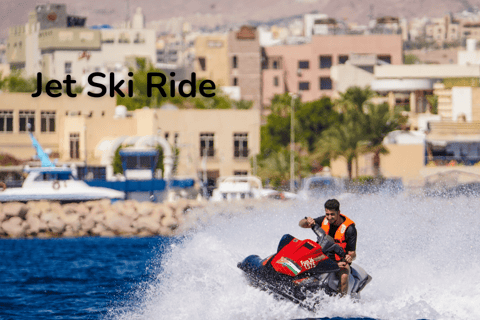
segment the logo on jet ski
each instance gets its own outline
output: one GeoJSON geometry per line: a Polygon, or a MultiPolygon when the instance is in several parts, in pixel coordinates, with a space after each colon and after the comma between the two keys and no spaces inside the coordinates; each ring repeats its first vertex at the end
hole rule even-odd
{"type": "Polygon", "coordinates": [[[315,267],[315,261],[311,258],[307,259],[309,260],[302,261],[300,262],[302,266],[303,267],[308,270],[315,267]]]}
{"type": "Polygon", "coordinates": [[[290,270],[296,275],[299,273],[300,273],[301,269],[296,263],[289,259],[284,257],[281,257],[276,263],[280,264],[286,267],[290,270]]]}

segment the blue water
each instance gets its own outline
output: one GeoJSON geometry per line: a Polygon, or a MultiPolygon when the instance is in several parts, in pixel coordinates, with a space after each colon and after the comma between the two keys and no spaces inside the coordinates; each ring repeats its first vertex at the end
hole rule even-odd
{"type": "Polygon", "coordinates": [[[176,238],[96,238],[29,240],[0,240],[0,319],[33,319],[182,320],[225,319],[324,319],[401,320],[424,319],[447,320],[480,320],[480,278],[476,276],[480,271],[480,255],[475,245],[480,238],[478,213],[480,199],[464,198],[447,199],[410,197],[402,195],[392,198],[371,195],[351,196],[341,199],[342,212],[354,220],[358,229],[357,256],[356,263],[364,268],[374,279],[362,292],[362,299],[355,303],[346,298],[325,297],[314,314],[289,302],[280,301],[265,292],[249,286],[237,263],[253,253],[265,258],[277,249],[279,238],[288,233],[300,239],[313,238],[311,230],[298,228],[298,221],[306,215],[319,216],[323,209],[318,201],[301,203],[269,203],[264,205],[216,207],[190,214],[201,220],[190,220],[193,228],[176,238]]]}
{"type": "Polygon", "coordinates": [[[110,310],[127,308],[136,302],[131,296],[137,287],[149,281],[159,266],[158,260],[152,261],[159,253],[175,239],[171,238],[157,237],[153,238],[104,238],[0,240],[0,319],[96,319],[105,318],[110,310]]]}

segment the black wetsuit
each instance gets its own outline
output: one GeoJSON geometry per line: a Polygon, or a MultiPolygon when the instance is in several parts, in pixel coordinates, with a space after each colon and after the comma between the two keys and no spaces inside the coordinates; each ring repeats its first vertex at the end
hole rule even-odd
{"type": "MultiPolygon", "coordinates": [[[[357,235],[357,231],[354,224],[353,224],[346,228],[345,234],[346,246],[345,252],[347,253],[350,251],[355,251],[356,249],[357,235]]],[[[330,227],[328,235],[334,238],[336,232],[339,226],[330,225],[330,227]]],[[[320,216],[322,217],[315,218],[315,223],[321,227],[325,216],[320,216]]],[[[333,254],[328,254],[329,257],[334,259],[334,254],[332,253],[333,254]]]]}

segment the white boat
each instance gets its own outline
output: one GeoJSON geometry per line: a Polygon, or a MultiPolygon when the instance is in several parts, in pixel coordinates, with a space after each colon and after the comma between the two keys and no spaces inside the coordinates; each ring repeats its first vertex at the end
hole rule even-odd
{"type": "Polygon", "coordinates": [[[217,182],[218,187],[212,191],[211,201],[217,202],[248,199],[260,199],[264,198],[279,199],[283,200],[296,198],[296,194],[288,192],[280,192],[275,190],[263,188],[261,180],[255,176],[230,176],[226,177],[220,177],[217,182]]]}
{"type": "Polygon", "coordinates": [[[302,186],[298,193],[300,199],[305,200],[313,199],[317,199],[330,196],[344,192],[344,187],[343,182],[341,179],[333,177],[328,175],[318,176],[312,176],[305,178],[302,182],[302,186]]]}
{"type": "Polygon", "coordinates": [[[22,202],[38,200],[45,200],[67,202],[76,202],[105,199],[120,200],[125,198],[125,193],[120,191],[106,188],[92,187],[86,184],[84,181],[76,180],[71,169],[66,167],[40,167],[36,168],[27,169],[28,175],[21,188],[14,188],[2,190],[0,187],[0,202],[6,202],[17,201],[22,202]]]}

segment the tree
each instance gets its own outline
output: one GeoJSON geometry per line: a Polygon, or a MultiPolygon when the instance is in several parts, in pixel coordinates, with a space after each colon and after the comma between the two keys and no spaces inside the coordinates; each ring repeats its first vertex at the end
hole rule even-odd
{"type": "Polygon", "coordinates": [[[366,136],[369,143],[366,150],[374,153],[373,165],[374,169],[374,177],[380,177],[380,154],[388,154],[388,149],[383,145],[383,141],[388,133],[397,129],[402,125],[406,123],[407,118],[402,116],[399,112],[391,112],[387,103],[377,105],[371,104],[368,107],[364,124],[365,124],[366,136]]]}
{"type": "Polygon", "coordinates": [[[334,111],[332,101],[327,96],[318,100],[308,102],[301,104],[295,112],[295,116],[296,122],[295,127],[297,128],[295,133],[296,141],[302,143],[306,148],[310,152],[314,151],[317,142],[322,132],[331,126],[337,124],[339,120],[339,114],[334,111]]]}
{"type": "Polygon", "coordinates": [[[369,86],[363,88],[357,87],[359,86],[355,86],[347,89],[346,93],[340,93],[340,98],[335,103],[340,106],[344,112],[351,107],[355,108],[362,113],[364,113],[364,109],[368,104],[370,99],[376,95],[374,91],[371,90],[369,86]]]}
{"type": "Polygon", "coordinates": [[[217,88],[207,92],[215,94],[212,98],[202,97],[199,93],[200,83],[206,79],[197,79],[195,85],[196,93],[196,97],[183,97],[177,92],[172,97],[169,78],[167,74],[161,70],[147,64],[146,60],[142,58],[137,58],[137,69],[132,77],[133,83],[133,96],[129,97],[126,93],[124,98],[117,94],[117,105],[125,105],[129,111],[146,107],[157,108],[167,102],[169,102],[181,108],[214,109],[229,109],[235,106],[239,109],[246,109],[252,106],[246,101],[234,102],[220,90],[217,88]],[[147,82],[149,73],[162,73],[167,79],[166,83],[162,86],[167,96],[163,97],[159,90],[154,87],[149,98],[147,95],[147,82]]]}
{"type": "Polygon", "coordinates": [[[365,152],[366,140],[365,142],[366,136],[364,128],[365,120],[365,115],[356,109],[351,108],[346,111],[339,126],[332,126],[323,133],[321,138],[317,144],[316,157],[321,157],[328,156],[334,159],[341,157],[346,159],[349,179],[352,179],[352,168],[353,160],[358,158],[359,155],[365,152]]]}

